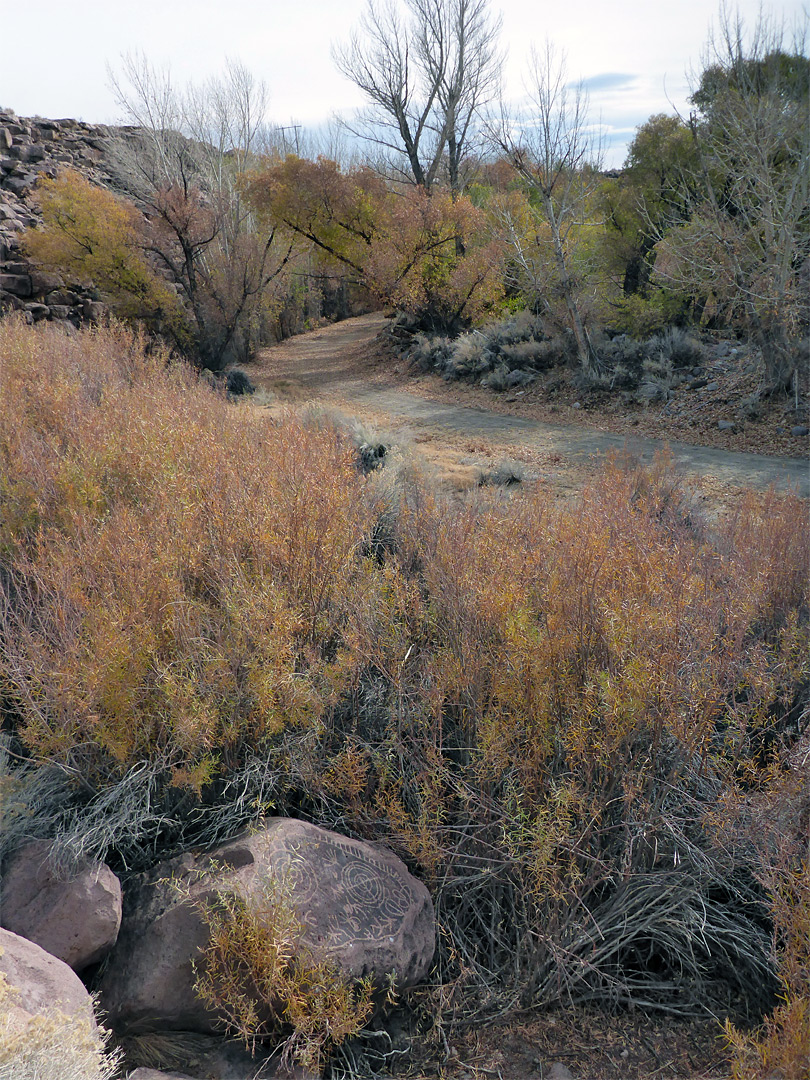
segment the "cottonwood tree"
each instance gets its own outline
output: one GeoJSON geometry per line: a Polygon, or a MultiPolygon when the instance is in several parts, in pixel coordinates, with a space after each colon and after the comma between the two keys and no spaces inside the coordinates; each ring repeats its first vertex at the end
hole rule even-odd
{"type": "Polygon", "coordinates": [[[406,0],[399,7],[391,0],[369,0],[366,12],[349,42],[333,51],[338,68],[359,87],[370,104],[350,130],[377,146],[393,171],[429,192],[438,179],[446,179],[455,195],[463,189],[462,163],[470,145],[481,109],[498,93],[502,57],[497,47],[501,21],[490,14],[487,0],[406,0]]]}
{"type": "Polygon", "coordinates": [[[281,284],[292,254],[291,246],[280,244],[275,229],[259,231],[252,210],[242,200],[238,181],[252,162],[267,106],[267,91],[241,65],[229,63],[224,78],[182,90],[174,86],[169,72],[156,69],[141,55],[124,57],[121,76],[111,75],[112,88],[130,126],[117,142],[111,155],[121,184],[145,215],[141,246],[179,291],[194,327],[194,358],[203,366],[218,370],[231,360],[247,357],[255,346],[265,311],[281,284]]]}
{"type": "Polygon", "coordinates": [[[501,246],[488,237],[483,214],[464,195],[454,199],[446,191],[430,195],[421,187],[411,187],[400,193],[392,192],[380,176],[366,166],[343,173],[335,163],[322,159],[312,162],[290,157],[245,179],[245,195],[256,211],[307,245],[313,245],[325,259],[346,266],[377,299],[410,314],[424,330],[452,334],[484,316],[501,296],[501,246]]]}
{"type": "Polygon", "coordinates": [[[790,41],[783,29],[761,17],[748,36],[742,21],[723,10],[718,32],[710,40],[701,77],[691,100],[696,108],[688,118],[698,163],[692,177],[699,192],[690,221],[667,231],[657,249],[656,272],[659,279],[683,289],[700,290],[713,298],[716,316],[745,326],[762,352],[765,374],[764,393],[788,387],[798,367],[798,340],[807,332],[810,259],[810,60],[805,56],[804,39],[790,41]]]}
{"type": "Polygon", "coordinates": [[[506,221],[518,264],[523,269],[525,285],[536,292],[538,303],[551,309],[550,277],[564,304],[568,326],[573,334],[580,366],[589,373],[597,362],[582,315],[583,277],[575,256],[576,239],[588,225],[593,199],[600,185],[601,147],[598,132],[589,124],[587,94],[582,86],[570,88],[564,58],[547,42],[542,52],[533,52],[527,88],[529,102],[526,111],[516,117],[503,105],[499,117],[490,122],[490,135],[497,149],[511,161],[529,193],[536,224],[533,244],[515,246],[515,237],[526,232],[506,221]]]}
{"type": "Polygon", "coordinates": [[[605,260],[610,272],[620,283],[624,297],[647,294],[654,261],[653,251],[663,228],[688,220],[694,205],[695,184],[693,179],[697,160],[689,125],[675,115],[655,114],[637,128],[636,134],[629,146],[621,174],[604,180],[598,199],[605,225],[602,241],[605,260]]]}

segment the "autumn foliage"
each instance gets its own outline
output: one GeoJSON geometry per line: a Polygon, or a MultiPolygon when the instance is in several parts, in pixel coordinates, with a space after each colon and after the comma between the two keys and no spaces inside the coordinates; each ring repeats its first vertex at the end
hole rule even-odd
{"type": "Polygon", "coordinates": [[[442,930],[432,1009],[444,1024],[493,1014],[519,1002],[595,1001],[688,1013],[711,1004],[718,1015],[761,1017],[781,987],[786,1001],[771,1023],[795,1033],[806,1008],[806,796],[808,643],[806,505],[793,496],[749,495],[728,520],[706,523],[664,459],[650,471],[614,461],[572,506],[556,504],[537,490],[506,501],[495,494],[448,506],[413,467],[361,476],[347,437],[326,422],[279,419],[233,403],[120,327],[72,337],[9,320],[0,325],[0,698],[7,745],[15,755],[4,786],[4,845],[34,832],[131,868],[191,845],[223,839],[263,813],[291,813],[392,845],[430,886],[442,930]]]}
{"type": "Polygon", "coordinates": [[[5,612],[14,621],[14,665],[4,673],[19,698],[20,738],[40,755],[68,760],[81,746],[88,775],[111,777],[145,757],[161,757],[171,782],[199,786],[219,768],[232,768],[249,744],[290,725],[306,724],[322,707],[324,662],[316,657],[299,667],[340,614],[347,573],[368,516],[352,478],[350,450],[340,439],[289,425],[277,434],[259,414],[239,418],[184,366],[172,365],[159,352],[147,357],[141,344],[118,328],[74,343],[3,325],[3,552],[22,572],[14,575],[16,601],[5,612]],[[38,447],[27,468],[26,431],[38,447]],[[55,341],[62,363],[51,363],[55,341]]]}
{"type": "Polygon", "coordinates": [[[97,287],[120,317],[138,320],[168,332],[170,328],[182,336],[182,313],[176,296],[145,259],[143,253],[141,216],[131,202],[91,183],[78,172],[66,169],[53,179],[42,177],[37,188],[37,197],[47,228],[27,231],[24,240],[25,252],[42,266],[66,273],[73,279],[97,287]]]}
{"type": "Polygon", "coordinates": [[[342,172],[334,162],[321,158],[316,163],[292,157],[256,173],[247,179],[244,190],[250,202],[269,221],[281,222],[299,240],[311,243],[326,257],[348,266],[379,301],[413,315],[426,328],[447,331],[478,321],[498,303],[503,288],[499,272],[503,256],[501,246],[489,236],[484,215],[466,198],[453,198],[445,193],[428,194],[420,186],[393,191],[368,167],[342,172]]]}

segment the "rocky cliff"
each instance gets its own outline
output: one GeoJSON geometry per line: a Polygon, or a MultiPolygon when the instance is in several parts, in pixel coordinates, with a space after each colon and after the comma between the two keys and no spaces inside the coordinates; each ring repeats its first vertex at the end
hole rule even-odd
{"type": "Polygon", "coordinates": [[[104,310],[94,291],[65,281],[59,276],[38,270],[26,260],[20,249],[20,234],[39,220],[34,191],[40,176],[54,177],[60,168],[73,168],[91,181],[105,186],[116,187],[115,177],[107,161],[107,148],[116,129],[69,119],[18,118],[13,112],[0,110],[0,313],[20,309],[30,321],[57,320],[75,326],[98,319],[104,310]]]}

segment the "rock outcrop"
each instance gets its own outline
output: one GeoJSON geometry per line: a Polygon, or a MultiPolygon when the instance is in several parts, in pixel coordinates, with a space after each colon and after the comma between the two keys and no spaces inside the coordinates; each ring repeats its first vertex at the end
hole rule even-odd
{"type": "Polygon", "coordinates": [[[370,977],[380,986],[393,973],[401,988],[422,980],[429,969],[435,946],[434,914],[428,891],[394,854],[298,820],[271,819],[261,831],[227,843],[201,856],[187,855],[162,865],[128,887],[121,933],[99,984],[102,1002],[116,1030],[173,1030],[215,1031],[217,1016],[204,1008],[195,994],[193,964],[208,943],[208,932],[198,907],[221,892],[235,892],[250,902],[260,902],[266,888],[276,883],[282,886],[302,925],[301,943],[314,957],[332,961],[350,978],[370,977]]]}
{"type": "Polygon", "coordinates": [[[122,900],[120,882],[110,869],[101,862],[85,860],[68,876],[57,874],[51,862],[52,843],[43,840],[30,843],[19,849],[3,868],[0,884],[0,926],[35,943],[77,971],[101,959],[115,943],[121,922],[122,900]]]}
{"type": "Polygon", "coordinates": [[[129,130],[89,124],[71,119],[20,118],[13,113],[0,111],[0,311],[20,310],[29,321],[53,320],[74,328],[84,323],[98,321],[106,309],[92,289],[65,282],[60,276],[43,272],[26,260],[19,243],[21,233],[40,222],[34,191],[40,176],[54,177],[60,168],[72,168],[92,182],[112,188],[120,187],[108,158],[110,142],[115,135],[129,130]]]}

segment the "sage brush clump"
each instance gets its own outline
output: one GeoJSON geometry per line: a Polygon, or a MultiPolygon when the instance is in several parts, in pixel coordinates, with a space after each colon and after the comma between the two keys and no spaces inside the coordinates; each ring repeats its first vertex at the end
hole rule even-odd
{"type": "Polygon", "coordinates": [[[452,338],[416,333],[406,355],[410,361],[421,368],[440,372],[446,380],[477,379],[492,389],[505,389],[510,385],[518,385],[520,380],[509,381],[509,373],[520,372],[524,374],[523,386],[541,371],[567,361],[571,354],[570,344],[557,335],[548,335],[539,317],[524,312],[501,321],[487,325],[452,338]]]}

